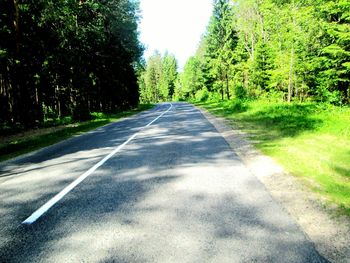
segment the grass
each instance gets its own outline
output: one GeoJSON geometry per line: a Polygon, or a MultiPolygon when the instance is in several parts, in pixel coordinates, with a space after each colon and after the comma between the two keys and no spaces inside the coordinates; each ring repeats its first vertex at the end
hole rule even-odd
{"type": "Polygon", "coordinates": [[[285,169],[298,178],[311,189],[317,193],[330,204],[334,204],[338,207],[340,212],[350,216],[350,107],[337,107],[329,105],[312,103],[293,103],[289,104],[280,102],[254,101],[232,101],[197,103],[212,113],[229,119],[249,134],[252,141],[263,153],[272,157],[280,163],[285,169]]]}
{"type": "MultiPolygon", "coordinates": [[[[0,161],[4,161],[15,157],[53,144],[59,142],[68,138],[97,128],[115,121],[121,118],[129,116],[144,110],[150,109],[154,106],[150,104],[143,104],[137,108],[127,111],[120,112],[112,114],[98,113],[91,113],[93,119],[89,121],[73,123],[61,125],[51,129],[43,129],[28,131],[23,134],[19,134],[10,136],[0,136],[0,161]]],[[[56,126],[56,122],[51,125],[56,126]]]]}

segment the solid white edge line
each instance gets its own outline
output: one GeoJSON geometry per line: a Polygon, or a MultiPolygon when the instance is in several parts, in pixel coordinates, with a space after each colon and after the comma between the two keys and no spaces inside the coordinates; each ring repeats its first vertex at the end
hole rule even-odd
{"type": "Polygon", "coordinates": [[[134,134],[126,141],[115,149],[96,164],[83,174],[67,186],[38,209],[34,212],[26,219],[21,223],[24,224],[29,225],[33,223],[38,219],[65,196],[68,193],[73,189],[102,165],[109,159],[118,152],[126,145],[131,141],[144,129],[151,125],[169,111],[173,106],[170,102],[170,107],[164,112],[145,126],[141,128],[138,132],[134,134]]]}

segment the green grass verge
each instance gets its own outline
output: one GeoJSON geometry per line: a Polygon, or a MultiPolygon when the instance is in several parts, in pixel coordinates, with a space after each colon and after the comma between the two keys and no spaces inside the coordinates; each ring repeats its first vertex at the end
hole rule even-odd
{"type": "Polygon", "coordinates": [[[288,103],[260,101],[237,101],[232,101],[197,103],[197,105],[205,108],[215,115],[222,116],[230,120],[236,125],[249,134],[251,139],[263,153],[272,157],[276,160],[288,171],[301,180],[314,191],[320,194],[321,198],[326,200],[328,204],[336,204],[340,212],[350,216],[350,108],[312,103],[288,103]]]}
{"type": "Polygon", "coordinates": [[[129,116],[144,110],[151,109],[154,105],[150,104],[144,104],[134,109],[113,114],[97,113],[92,113],[93,120],[79,123],[75,123],[58,127],[57,131],[53,131],[46,134],[39,135],[35,135],[30,134],[23,136],[19,139],[14,136],[14,139],[8,142],[0,144],[0,161],[4,161],[29,152],[48,146],[66,139],[71,137],[97,128],[115,121],[121,118],[129,116]]]}

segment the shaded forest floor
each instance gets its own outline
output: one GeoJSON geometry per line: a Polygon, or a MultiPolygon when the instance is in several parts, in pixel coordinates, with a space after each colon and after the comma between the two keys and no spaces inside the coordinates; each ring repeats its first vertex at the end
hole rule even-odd
{"type": "Polygon", "coordinates": [[[68,123],[61,122],[60,120],[56,121],[49,121],[41,128],[20,131],[13,134],[0,135],[0,161],[7,160],[15,157],[53,144],[59,142],[68,138],[97,128],[115,121],[121,118],[126,117],[151,108],[155,105],[151,104],[141,104],[136,108],[131,110],[108,114],[102,113],[92,113],[92,120],[83,122],[76,122],[68,121],[68,123]]]}
{"type": "Polygon", "coordinates": [[[234,100],[230,101],[197,103],[196,104],[205,108],[215,115],[224,117],[249,135],[249,140],[265,154],[272,157],[288,171],[303,182],[309,188],[318,194],[325,204],[336,207],[340,213],[350,216],[350,108],[310,103],[294,103],[290,104],[278,102],[256,101],[245,101],[234,100]]]}

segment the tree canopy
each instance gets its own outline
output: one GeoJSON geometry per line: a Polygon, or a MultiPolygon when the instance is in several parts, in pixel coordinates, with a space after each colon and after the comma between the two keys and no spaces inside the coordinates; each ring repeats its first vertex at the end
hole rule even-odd
{"type": "Polygon", "coordinates": [[[167,53],[162,56],[157,50],[152,56],[148,58],[145,66],[140,70],[139,74],[140,100],[147,103],[152,102],[168,101],[171,100],[174,94],[175,86],[178,75],[176,58],[172,55],[167,53]]]}
{"type": "Polygon", "coordinates": [[[232,94],[238,97],[243,95],[252,97],[267,96],[279,97],[287,101],[297,100],[302,101],[308,100],[325,101],[337,104],[348,104],[350,100],[350,41],[350,2],[345,0],[321,0],[317,1],[305,0],[282,1],[278,0],[215,0],[212,17],[195,56],[189,59],[184,69],[183,76],[196,76],[196,78],[183,77],[184,95],[189,94],[194,98],[198,89],[202,88],[212,93],[214,97],[229,98],[232,94]],[[190,66],[195,61],[199,62],[198,66],[190,66]]]}
{"type": "Polygon", "coordinates": [[[126,108],[136,105],[139,99],[137,80],[135,68],[142,55],[143,49],[138,40],[138,2],[133,0],[106,0],[102,1],[92,0],[66,0],[62,1],[44,0],[0,0],[1,11],[0,18],[0,123],[4,125],[22,125],[29,127],[41,122],[49,116],[62,117],[69,115],[81,120],[88,118],[90,111],[112,111],[126,108]]]}

